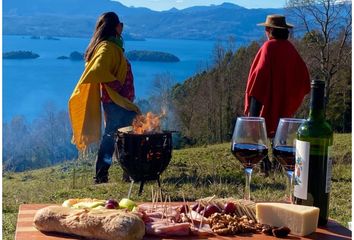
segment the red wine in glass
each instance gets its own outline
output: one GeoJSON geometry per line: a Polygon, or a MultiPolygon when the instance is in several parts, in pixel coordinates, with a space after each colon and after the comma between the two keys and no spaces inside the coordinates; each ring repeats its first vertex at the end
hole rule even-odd
{"type": "Polygon", "coordinates": [[[238,117],[236,122],[232,139],[231,147],[231,151],[238,161],[242,163],[244,170],[246,179],[245,184],[244,199],[249,200],[251,199],[250,188],[250,184],[253,167],[260,161],[267,156],[268,151],[267,146],[267,138],[265,122],[264,118],[260,117],[238,117]]]}
{"type": "Polygon", "coordinates": [[[245,168],[252,168],[263,159],[267,156],[268,152],[268,148],[264,145],[257,144],[239,143],[234,143],[232,147],[232,152],[235,157],[242,163],[245,168]]]}
{"type": "Polygon", "coordinates": [[[293,204],[293,183],[295,164],[295,152],[296,154],[295,146],[296,134],[299,127],[304,121],[303,119],[287,118],[280,118],[279,122],[275,136],[273,142],[273,155],[276,160],[282,165],[286,173],[287,177],[287,194],[286,198],[293,204]]]}
{"type": "Polygon", "coordinates": [[[294,171],[295,165],[295,147],[291,146],[277,146],[273,148],[273,154],[277,161],[283,166],[284,170],[289,171],[294,171]]]}

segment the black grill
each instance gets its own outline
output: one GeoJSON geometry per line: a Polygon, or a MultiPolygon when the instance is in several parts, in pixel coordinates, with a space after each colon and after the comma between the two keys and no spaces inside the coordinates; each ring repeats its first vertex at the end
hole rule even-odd
{"type": "Polygon", "coordinates": [[[165,131],[161,133],[142,134],[126,133],[117,132],[116,141],[116,155],[121,166],[135,182],[141,182],[139,192],[141,195],[145,181],[156,180],[158,183],[159,187],[161,187],[160,182],[160,175],[166,168],[170,162],[172,155],[172,136],[171,132],[165,131]]]}

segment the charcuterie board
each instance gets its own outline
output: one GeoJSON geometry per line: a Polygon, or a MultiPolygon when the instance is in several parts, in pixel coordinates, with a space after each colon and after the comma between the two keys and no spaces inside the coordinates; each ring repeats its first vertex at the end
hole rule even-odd
{"type": "MultiPolygon", "coordinates": [[[[51,204],[22,204],[19,208],[16,231],[15,240],[72,240],[85,239],[75,236],[68,236],[70,235],[51,233],[51,234],[39,232],[33,225],[33,218],[37,210],[50,205],[51,204]]],[[[322,239],[326,240],[335,239],[351,239],[351,231],[331,219],[325,227],[317,228],[316,232],[310,235],[301,238],[301,237],[290,235],[285,239],[322,239]]],[[[255,240],[260,239],[271,239],[275,240],[276,238],[271,236],[267,236],[263,234],[251,234],[247,235],[238,235],[234,237],[217,236],[205,237],[202,238],[192,237],[188,239],[228,240],[238,239],[253,239],[255,240]]],[[[151,237],[147,236],[143,238],[146,240],[175,239],[181,239],[183,238],[163,238],[151,237]]],[[[179,204],[177,203],[170,203],[173,204],[179,204]]],[[[186,239],[184,236],[183,239],[186,239]]]]}

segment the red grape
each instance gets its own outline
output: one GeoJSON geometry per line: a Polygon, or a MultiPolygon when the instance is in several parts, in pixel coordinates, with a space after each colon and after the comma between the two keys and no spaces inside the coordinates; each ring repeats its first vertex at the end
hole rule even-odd
{"type": "Polygon", "coordinates": [[[116,209],[118,206],[119,205],[117,201],[113,199],[110,199],[106,201],[106,205],[109,204],[111,204],[115,206],[116,209]]]}
{"type": "Polygon", "coordinates": [[[110,209],[114,209],[117,207],[115,205],[111,203],[107,203],[105,206],[105,208],[110,209]]]}
{"type": "Polygon", "coordinates": [[[200,212],[205,209],[204,208],[203,206],[199,204],[196,204],[192,206],[192,210],[197,212],[200,213],[202,213],[200,212]]]}
{"type": "Polygon", "coordinates": [[[233,202],[229,202],[225,204],[224,207],[224,212],[227,214],[231,214],[235,212],[236,210],[236,206],[233,202]]]}
{"type": "Polygon", "coordinates": [[[221,212],[221,209],[215,205],[213,204],[209,205],[208,205],[205,210],[204,213],[204,218],[205,216],[207,218],[213,214],[219,212],[217,213],[221,212]]]}

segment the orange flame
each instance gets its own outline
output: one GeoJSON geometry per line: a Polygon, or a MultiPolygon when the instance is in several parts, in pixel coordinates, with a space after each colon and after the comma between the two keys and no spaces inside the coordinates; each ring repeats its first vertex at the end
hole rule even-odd
{"type": "Polygon", "coordinates": [[[159,132],[161,131],[160,126],[160,118],[164,115],[156,115],[151,112],[149,112],[145,115],[139,115],[134,119],[132,124],[133,130],[134,133],[139,134],[144,134],[154,132],[159,132]]]}

